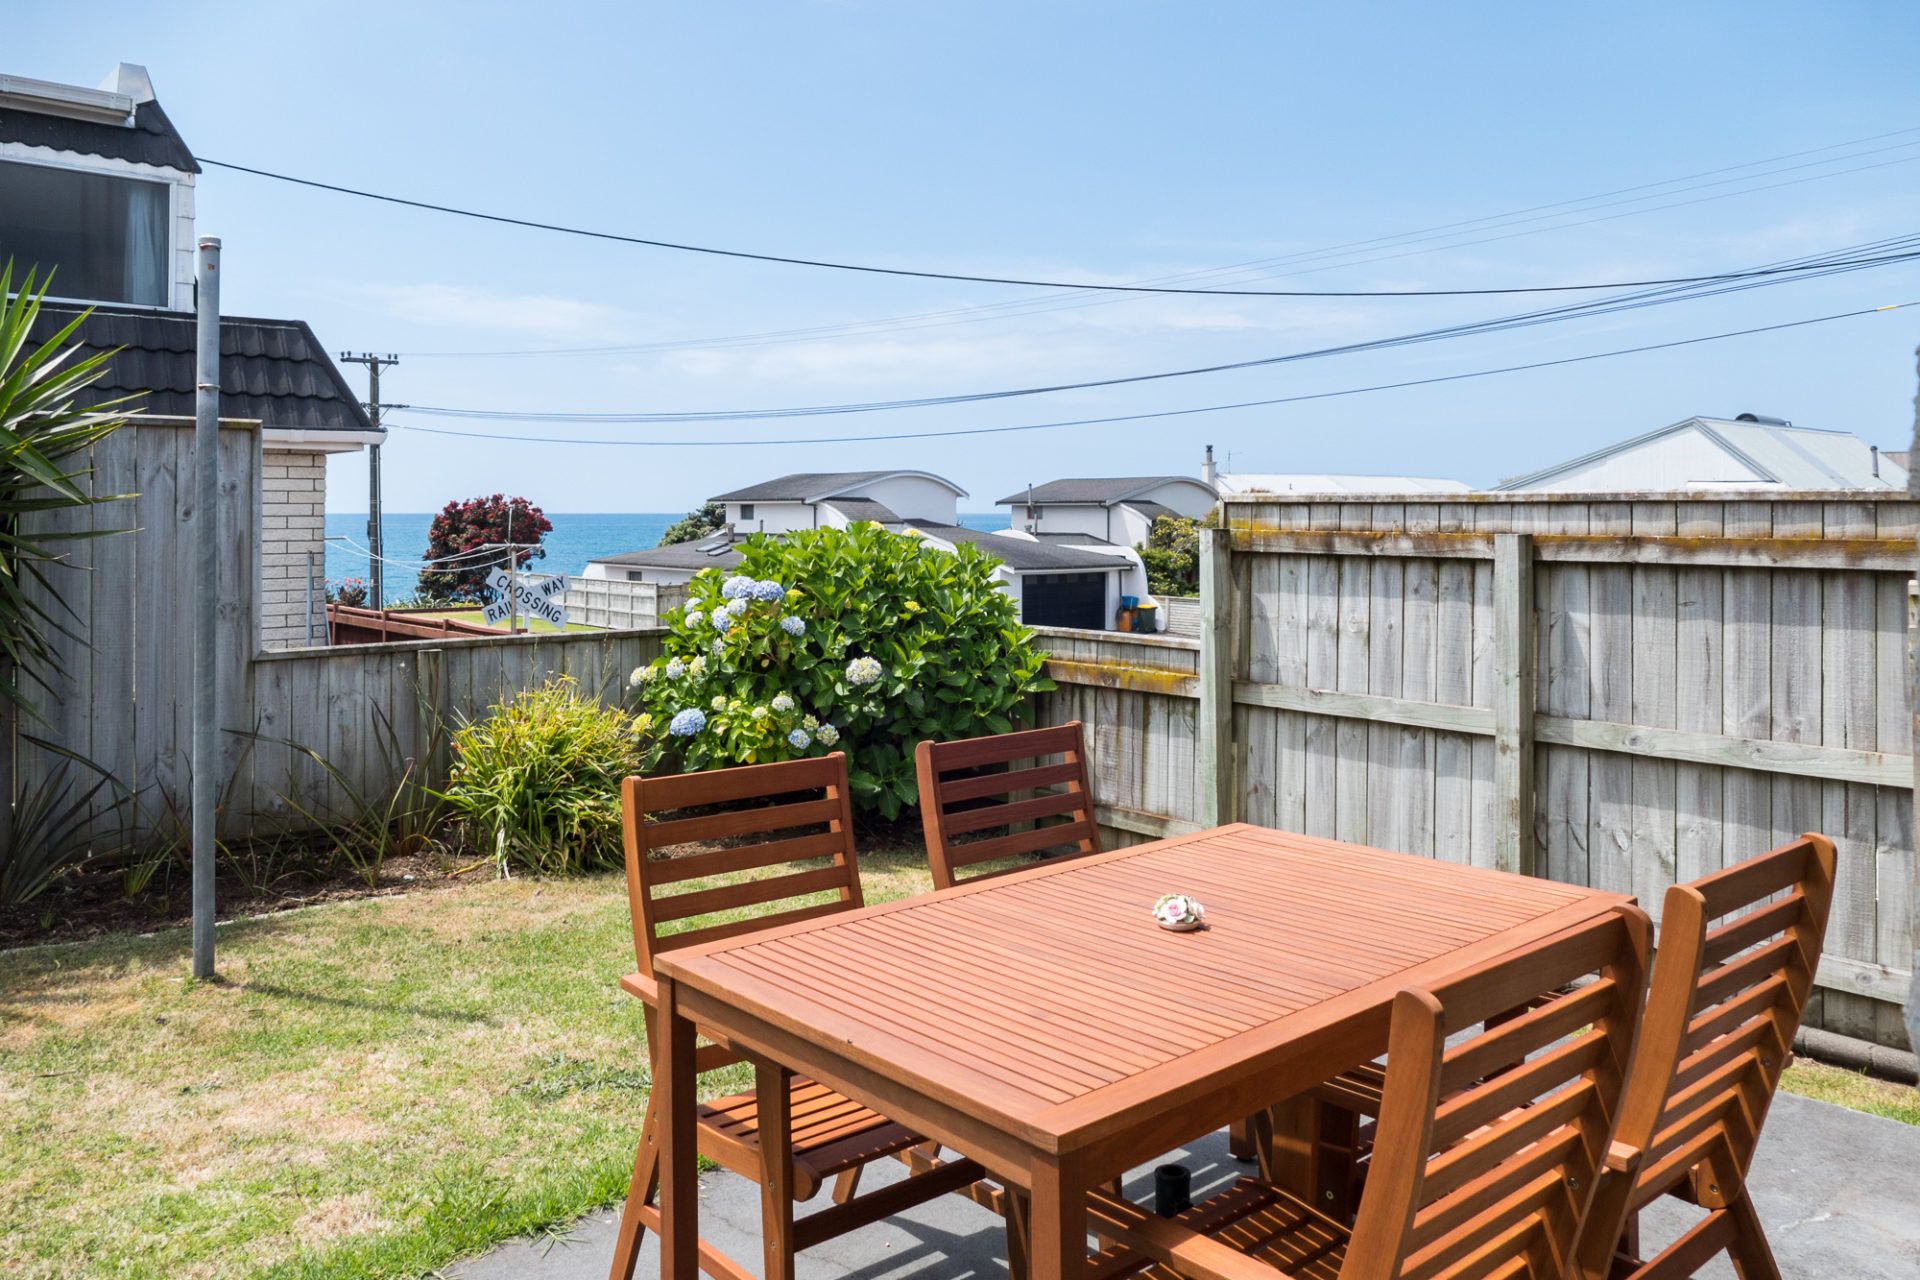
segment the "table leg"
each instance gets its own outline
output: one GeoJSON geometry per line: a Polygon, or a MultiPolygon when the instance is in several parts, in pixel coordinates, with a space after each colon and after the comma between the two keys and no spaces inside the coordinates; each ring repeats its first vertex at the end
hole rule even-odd
{"type": "Polygon", "coordinates": [[[657,1022],[660,1037],[657,1074],[654,1083],[660,1166],[660,1216],[661,1280],[698,1280],[699,1265],[695,1050],[695,1026],[680,1010],[676,983],[663,976],[658,979],[657,1022]]]}
{"type": "Polygon", "coordinates": [[[1030,1179],[1028,1264],[1030,1280],[1078,1280],[1086,1274],[1088,1259],[1087,1225],[1087,1195],[1090,1188],[1080,1170],[1072,1161],[1052,1156],[1039,1156],[1032,1161],[1030,1179]]]}
{"type": "Polygon", "coordinates": [[[790,1092],[792,1074],[778,1064],[755,1060],[759,1151],[760,1155],[764,1280],[794,1280],[793,1220],[794,1214],[790,1092]]]}

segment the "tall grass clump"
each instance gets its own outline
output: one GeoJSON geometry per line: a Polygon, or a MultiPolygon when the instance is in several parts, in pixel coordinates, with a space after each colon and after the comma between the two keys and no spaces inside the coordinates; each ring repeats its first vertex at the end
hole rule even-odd
{"type": "Polygon", "coordinates": [[[622,778],[640,771],[641,755],[634,717],[582,694],[573,679],[562,677],[492,708],[486,718],[461,725],[452,736],[453,759],[446,801],[474,844],[497,858],[503,874],[513,867],[545,875],[621,865],[619,784],[622,778]]]}

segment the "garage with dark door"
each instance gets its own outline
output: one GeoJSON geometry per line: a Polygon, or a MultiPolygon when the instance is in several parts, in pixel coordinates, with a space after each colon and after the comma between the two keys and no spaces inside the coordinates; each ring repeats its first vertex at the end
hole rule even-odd
{"type": "Polygon", "coordinates": [[[1109,575],[1104,572],[1022,574],[1023,621],[1028,625],[1067,627],[1101,630],[1108,626],[1106,615],[1106,581],[1109,575]]]}

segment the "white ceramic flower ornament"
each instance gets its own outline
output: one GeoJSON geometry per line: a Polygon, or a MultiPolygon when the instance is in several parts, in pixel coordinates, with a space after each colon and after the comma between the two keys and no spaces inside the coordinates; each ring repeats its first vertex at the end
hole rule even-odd
{"type": "Polygon", "coordinates": [[[1153,908],[1153,916],[1161,928],[1179,932],[1192,931],[1205,926],[1205,909],[1197,899],[1185,894],[1168,894],[1158,899],[1153,908]]]}

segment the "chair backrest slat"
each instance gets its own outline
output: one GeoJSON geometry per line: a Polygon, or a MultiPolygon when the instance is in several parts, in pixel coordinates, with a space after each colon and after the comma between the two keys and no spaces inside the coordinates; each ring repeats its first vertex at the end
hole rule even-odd
{"type": "Polygon", "coordinates": [[[1643,913],[1630,906],[1474,968],[1430,992],[1404,991],[1395,1001],[1371,1172],[1339,1280],[1449,1280],[1464,1276],[1559,1277],[1579,1232],[1607,1151],[1610,1126],[1622,1093],[1643,990],[1649,926],[1643,913]]]}
{"type": "Polygon", "coordinates": [[[1695,1197],[1737,1196],[1809,997],[1831,903],[1836,861],[1832,841],[1813,832],[1771,851],[1667,892],[1643,1026],[1621,1110],[1615,1141],[1643,1154],[1635,1178],[1611,1182],[1596,1203],[1578,1250],[1582,1275],[1603,1275],[1634,1210],[1692,1177],[1695,1197]]]}
{"type": "Polygon", "coordinates": [[[656,778],[629,777],[622,784],[623,826],[636,955],[642,972],[651,975],[654,957],[663,952],[860,906],[862,901],[844,753],[824,757],[656,778]],[[664,892],[669,886],[774,868],[785,868],[736,882],[664,892]],[[742,909],[750,914],[661,934],[660,926],[742,909]],[[674,846],[718,842],[724,845],[663,854],[674,846]],[[828,902],[813,901],[819,894],[833,894],[828,902]]]}
{"type": "MultiPolygon", "coordinates": [[[[1082,728],[1078,723],[945,743],[922,741],[915,750],[923,826],[935,887],[942,890],[958,882],[963,869],[994,861],[1049,851],[1077,854],[1100,852],[1082,728]]],[[[1004,873],[1012,867],[973,873],[968,880],[1004,873]]]]}

